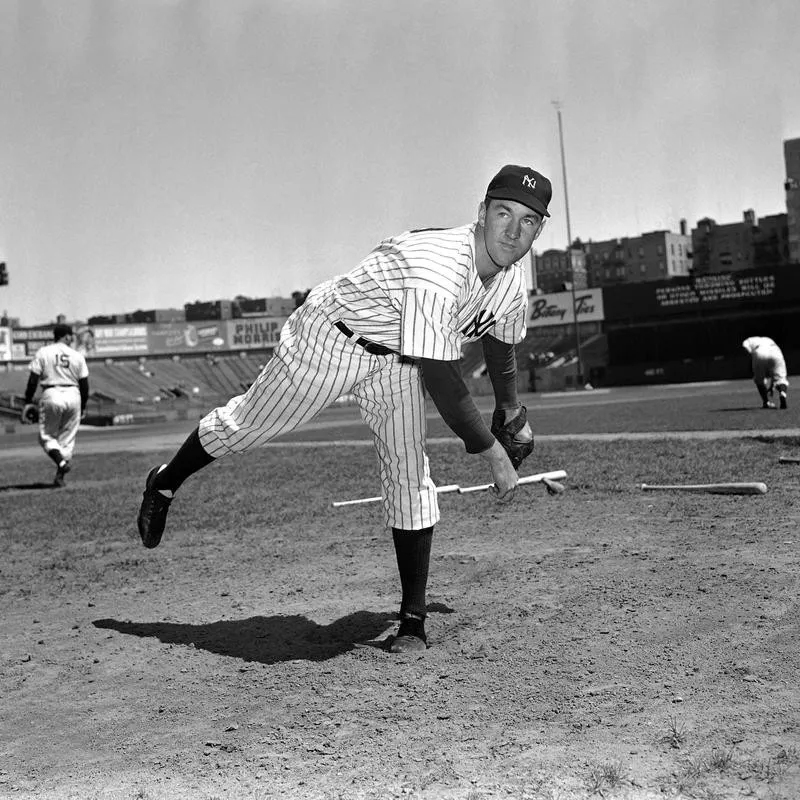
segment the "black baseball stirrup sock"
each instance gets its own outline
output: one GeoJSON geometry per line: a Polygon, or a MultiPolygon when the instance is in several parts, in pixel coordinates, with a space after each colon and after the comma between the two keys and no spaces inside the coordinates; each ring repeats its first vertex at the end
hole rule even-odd
{"type": "Polygon", "coordinates": [[[412,614],[424,620],[426,614],[426,595],[433,530],[433,526],[419,530],[408,530],[392,528],[393,538],[402,590],[401,614],[412,614]]]}
{"type": "Polygon", "coordinates": [[[176,491],[188,477],[215,460],[203,447],[199,438],[199,428],[195,428],[187,438],[172,459],[163,470],[159,472],[153,482],[153,488],[176,491]]]}

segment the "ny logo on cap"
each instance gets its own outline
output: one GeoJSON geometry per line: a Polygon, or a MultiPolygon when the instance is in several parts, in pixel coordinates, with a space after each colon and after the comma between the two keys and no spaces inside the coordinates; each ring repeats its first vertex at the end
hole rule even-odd
{"type": "Polygon", "coordinates": [[[531,189],[535,189],[536,185],[536,180],[531,178],[529,175],[524,175],[522,181],[523,185],[531,189]]]}

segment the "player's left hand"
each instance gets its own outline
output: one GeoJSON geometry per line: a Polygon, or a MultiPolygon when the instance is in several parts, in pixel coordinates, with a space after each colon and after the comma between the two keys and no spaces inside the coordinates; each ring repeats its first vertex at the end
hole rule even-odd
{"type": "Polygon", "coordinates": [[[491,432],[505,449],[514,468],[518,469],[524,459],[534,451],[534,439],[532,430],[527,420],[527,411],[525,406],[520,406],[517,413],[512,417],[513,411],[495,410],[492,417],[491,432]]]}
{"type": "Polygon", "coordinates": [[[22,424],[36,424],[39,420],[39,408],[34,404],[28,403],[23,406],[20,416],[20,420],[22,424]]]}

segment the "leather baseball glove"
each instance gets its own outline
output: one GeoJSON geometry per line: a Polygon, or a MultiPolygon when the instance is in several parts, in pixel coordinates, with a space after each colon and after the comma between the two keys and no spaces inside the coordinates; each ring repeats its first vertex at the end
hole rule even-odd
{"type": "Polygon", "coordinates": [[[521,406],[519,413],[510,422],[505,423],[505,410],[495,410],[492,417],[491,432],[505,449],[515,469],[518,469],[523,460],[534,451],[534,438],[527,420],[527,410],[525,406],[521,406]]]}
{"type": "Polygon", "coordinates": [[[20,415],[20,420],[22,424],[37,424],[39,421],[39,410],[37,405],[29,403],[24,405],[20,415]]]}

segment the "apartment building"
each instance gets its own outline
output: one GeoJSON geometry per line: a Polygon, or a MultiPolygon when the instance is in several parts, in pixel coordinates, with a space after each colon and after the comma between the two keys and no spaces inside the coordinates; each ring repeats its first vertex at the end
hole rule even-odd
{"type": "Polygon", "coordinates": [[[783,266],[789,262],[791,244],[787,214],[771,215],[758,219],[752,209],[744,210],[741,222],[721,224],[707,217],[698,221],[697,227],[692,230],[692,242],[694,274],[702,275],[726,272],[736,272],[757,267],[770,267],[783,266]]]}
{"type": "Polygon", "coordinates": [[[786,174],[786,180],[784,186],[786,194],[788,253],[789,262],[800,263],[800,138],[784,140],[784,154],[786,174]]]}
{"type": "Polygon", "coordinates": [[[576,289],[586,289],[587,284],[586,255],[581,245],[570,249],[571,265],[566,250],[552,249],[547,250],[540,254],[532,253],[532,288],[535,293],[547,294],[560,292],[571,287],[573,279],[576,289]]]}
{"type": "Polygon", "coordinates": [[[659,280],[688,275],[692,267],[692,238],[686,232],[686,223],[681,219],[681,233],[664,230],[644,233],[639,236],[597,242],[589,241],[585,246],[589,287],[600,287],[618,284],[659,280]]]}

